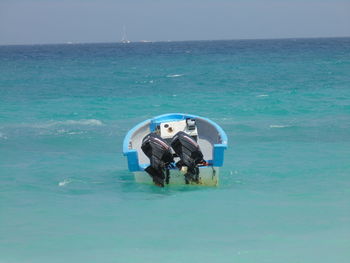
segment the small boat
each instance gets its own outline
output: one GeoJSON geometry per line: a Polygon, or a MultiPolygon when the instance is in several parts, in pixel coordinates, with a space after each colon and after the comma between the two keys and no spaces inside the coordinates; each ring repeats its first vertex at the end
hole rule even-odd
{"type": "Polygon", "coordinates": [[[124,25],[123,28],[123,33],[121,43],[127,44],[132,42],[129,40],[128,40],[126,31],[126,27],[124,25]]]}
{"type": "Polygon", "coordinates": [[[219,169],[222,167],[224,159],[224,151],[227,147],[227,136],[223,129],[217,124],[207,118],[189,114],[175,113],[171,113],[158,116],[144,121],[138,124],[130,130],[124,138],[123,147],[123,154],[127,157],[128,169],[134,174],[136,182],[145,183],[153,183],[159,186],[186,184],[214,186],[218,185],[219,179],[219,169]]]}

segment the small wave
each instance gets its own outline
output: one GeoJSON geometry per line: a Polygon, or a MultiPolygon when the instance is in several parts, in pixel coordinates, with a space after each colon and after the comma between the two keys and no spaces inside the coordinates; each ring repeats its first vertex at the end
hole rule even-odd
{"type": "Polygon", "coordinates": [[[68,179],[64,179],[63,181],[58,183],[58,186],[61,187],[62,187],[70,183],[72,181],[68,179]]]}
{"type": "Polygon", "coordinates": [[[185,74],[170,74],[165,77],[171,78],[180,77],[184,75],[185,74]]]}
{"type": "Polygon", "coordinates": [[[56,131],[56,134],[62,134],[75,135],[79,135],[85,133],[84,131],[73,131],[62,129],[60,129],[56,131]]]}
{"type": "Polygon", "coordinates": [[[288,125],[271,125],[268,127],[273,128],[286,128],[291,126],[288,125]]]}
{"type": "Polygon", "coordinates": [[[67,131],[63,129],[60,129],[56,131],[58,132],[56,133],[61,134],[68,132],[67,131]]]}
{"type": "Polygon", "coordinates": [[[97,126],[101,126],[103,125],[102,121],[95,119],[85,119],[81,120],[71,120],[60,122],[57,123],[60,124],[67,124],[82,125],[97,126]]]}
{"type": "Polygon", "coordinates": [[[73,130],[72,132],[68,132],[69,135],[79,135],[85,133],[82,131],[74,132],[73,130]]]}
{"type": "MultiPolygon", "coordinates": [[[[34,128],[49,128],[55,126],[75,125],[94,126],[101,126],[103,125],[102,121],[95,119],[84,119],[80,120],[75,120],[57,121],[53,121],[48,123],[40,124],[33,125],[34,128]]],[[[61,131],[65,132],[63,128],[61,131]]]]}
{"type": "Polygon", "coordinates": [[[7,140],[7,136],[4,134],[0,132],[0,139],[7,140]]]}
{"type": "Polygon", "coordinates": [[[257,97],[268,97],[270,95],[264,94],[260,94],[260,95],[255,96],[257,97]]]}

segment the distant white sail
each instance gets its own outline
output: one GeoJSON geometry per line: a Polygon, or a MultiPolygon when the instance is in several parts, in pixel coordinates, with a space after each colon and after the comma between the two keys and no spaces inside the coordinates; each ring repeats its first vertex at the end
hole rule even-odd
{"type": "Polygon", "coordinates": [[[126,28],[127,27],[123,26],[123,33],[121,42],[124,43],[129,43],[132,41],[128,40],[126,32],[126,28]]]}

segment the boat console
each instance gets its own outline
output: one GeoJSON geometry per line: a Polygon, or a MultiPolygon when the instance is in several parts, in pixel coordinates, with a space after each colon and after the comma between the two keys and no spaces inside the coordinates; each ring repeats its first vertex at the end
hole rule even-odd
{"type": "Polygon", "coordinates": [[[184,132],[190,136],[196,139],[197,139],[198,134],[198,130],[196,126],[195,119],[193,118],[189,118],[185,120],[183,120],[166,122],[160,123],[159,128],[159,133],[162,138],[167,140],[168,139],[172,139],[179,131],[184,132]]]}

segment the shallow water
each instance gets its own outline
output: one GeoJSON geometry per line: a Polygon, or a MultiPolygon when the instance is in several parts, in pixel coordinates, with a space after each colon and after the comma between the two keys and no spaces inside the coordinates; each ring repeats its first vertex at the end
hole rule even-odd
{"type": "Polygon", "coordinates": [[[150,43],[13,46],[0,46],[0,262],[224,262],[350,262],[350,38],[334,39],[308,39],[150,43]],[[225,156],[225,164],[221,171],[220,186],[215,188],[184,186],[162,188],[135,183],[121,152],[123,137],[128,130],[143,119],[169,112],[182,112],[205,116],[219,123],[229,135],[229,147],[225,156]]]}

